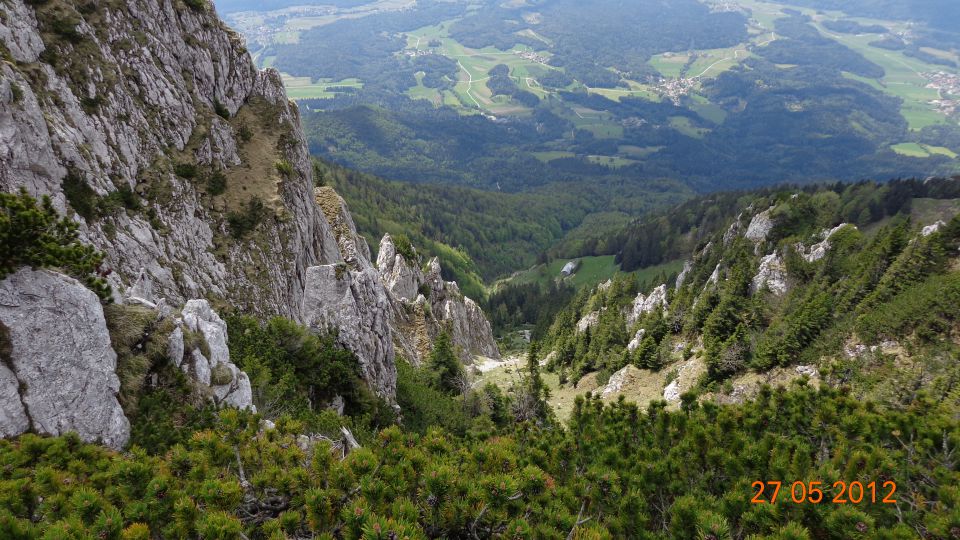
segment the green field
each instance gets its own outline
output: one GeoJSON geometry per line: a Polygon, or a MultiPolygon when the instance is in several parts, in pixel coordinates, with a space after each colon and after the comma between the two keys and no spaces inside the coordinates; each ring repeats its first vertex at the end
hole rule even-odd
{"type": "Polygon", "coordinates": [[[886,73],[880,81],[844,74],[848,77],[864,82],[886,93],[903,99],[901,113],[914,131],[930,125],[944,124],[947,118],[932,108],[929,102],[938,98],[937,90],[926,88],[928,82],[920,73],[949,69],[942,66],[935,66],[907,56],[898,51],[891,51],[870,46],[869,43],[880,38],[879,34],[850,35],[831,32],[822,26],[823,16],[818,16],[819,20],[814,24],[821,33],[862,54],[864,57],[882,67],[886,73]]]}
{"type": "Polygon", "coordinates": [[[587,161],[593,164],[601,165],[613,169],[617,169],[637,163],[637,161],[616,156],[588,155],[587,157],[587,161]]]}
{"type": "MultiPolygon", "coordinates": [[[[445,95],[443,101],[447,105],[470,108],[496,115],[522,115],[530,113],[529,109],[514,102],[506,96],[493,96],[486,84],[491,69],[500,64],[506,65],[519,88],[533,93],[543,100],[549,93],[536,82],[536,78],[547,71],[555,68],[521,57],[519,53],[534,52],[527,46],[519,45],[509,50],[502,50],[491,47],[471,49],[449,37],[448,29],[453,20],[441,24],[425,27],[406,33],[407,50],[424,50],[432,39],[441,42],[434,52],[456,61],[460,69],[457,82],[453,90],[454,100],[445,95]]],[[[435,100],[435,94],[430,93],[418,77],[418,85],[406,91],[411,97],[435,100]]],[[[544,51],[538,51],[546,59],[551,55],[544,51]]]]}
{"type": "MultiPolygon", "coordinates": [[[[619,265],[614,262],[615,256],[588,257],[580,258],[581,266],[575,275],[568,279],[569,283],[576,287],[592,286],[602,282],[612,277],[619,271],[619,265]]],[[[540,265],[519,273],[509,279],[511,283],[530,283],[537,282],[545,285],[560,277],[560,272],[564,265],[572,259],[559,259],[545,265],[540,265]]]]}
{"type": "Polygon", "coordinates": [[[343,87],[362,88],[363,83],[357,79],[345,79],[341,81],[335,81],[323,80],[314,82],[308,77],[294,77],[282,72],[281,76],[289,98],[294,100],[305,99],[327,98],[334,97],[336,92],[329,89],[333,87],[343,87]]]}
{"type": "Polygon", "coordinates": [[[681,133],[690,137],[700,139],[711,131],[708,129],[695,126],[688,117],[675,116],[670,118],[670,126],[681,133]]]}
{"type": "MultiPolygon", "coordinates": [[[[581,264],[577,272],[570,278],[566,281],[575,287],[593,286],[609,279],[620,272],[620,266],[615,261],[615,256],[586,257],[580,258],[581,264]]],[[[512,283],[538,283],[547,285],[560,277],[560,272],[564,265],[574,259],[557,259],[545,265],[539,265],[525,271],[519,272],[507,280],[512,283]]],[[[677,260],[642,269],[632,273],[642,283],[651,283],[659,278],[678,273],[683,267],[683,260],[677,260]]]]}
{"type": "Polygon", "coordinates": [[[941,155],[953,159],[957,158],[957,154],[948,148],[915,143],[900,143],[902,144],[892,145],[891,149],[895,152],[902,155],[911,157],[926,158],[936,155],[941,155]]]}
{"type": "Polygon", "coordinates": [[[559,151],[544,151],[542,152],[533,152],[532,155],[537,159],[544,163],[552,161],[557,159],[568,158],[572,158],[577,156],[573,152],[559,151]]]}
{"type": "Polygon", "coordinates": [[[669,77],[676,78],[680,76],[684,67],[690,59],[689,55],[685,54],[671,53],[663,53],[652,57],[648,62],[656,70],[665,77],[669,77]]]}

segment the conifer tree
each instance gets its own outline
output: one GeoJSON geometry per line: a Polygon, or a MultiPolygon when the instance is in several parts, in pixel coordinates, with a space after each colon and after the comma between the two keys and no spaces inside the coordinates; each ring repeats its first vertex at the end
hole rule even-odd
{"type": "Polygon", "coordinates": [[[434,371],[439,389],[449,394],[457,394],[460,390],[463,377],[463,370],[455,352],[448,331],[444,330],[438,335],[429,358],[429,364],[434,371]]]}

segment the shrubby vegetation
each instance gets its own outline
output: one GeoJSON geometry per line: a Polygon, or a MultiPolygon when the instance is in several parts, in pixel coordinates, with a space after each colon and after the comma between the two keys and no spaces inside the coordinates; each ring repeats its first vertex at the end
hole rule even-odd
{"type": "Polygon", "coordinates": [[[0,193],[0,280],[14,272],[21,266],[41,267],[58,269],[82,281],[105,302],[111,297],[111,288],[103,278],[101,267],[105,256],[90,245],[82,243],[79,239],[77,223],[60,216],[49,197],[44,195],[39,202],[22,189],[18,194],[0,193]]]}
{"type": "Polygon", "coordinates": [[[947,453],[959,444],[952,410],[922,397],[902,410],[885,410],[835,390],[814,390],[800,385],[791,390],[764,390],[755,402],[737,406],[690,405],[685,411],[667,412],[659,402],[644,410],[622,402],[605,406],[596,398],[578,399],[567,429],[532,421],[462,437],[435,428],[419,435],[393,427],[383,430],[366,446],[341,459],[326,442],[303,448],[295,440],[303,426],[292,420],[281,420],[273,430],[260,431],[254,416],[224,410],[215,425],[155,457],[137,449],[121,454],[81,443],[76,437],[42,438],[30,434],[0,444],[0,533],[7,538],[71,538],[144,539],[152,537],[255,538],[429,538],[485,537],[690,539],[695,538],[887,538],[949,538],[960,525],[960,477],[947,453]],[[827,502],[794,504],[782,492],[776,504],[750,504],[755,480],[823,482],[827,502]],[[896,503],[831,504],[836,481],[897,482],[896,503]]]}
{"type": "Polygon", "coordinates": [[[342,398],[345,412],[355,419],[352,424],[361,438],[393,422],[393,412],[387,404],[368,390],[361,377],[358,360],[354,354],[337,346],[333,336],[319,336],[287,319],[276,317],[263,324],[249,316],[229,316],[227,320],[230,338],[229,342],[231,358],[250,378],[258,411],[272,418],[288,414],[313,432],[336,432],[337,414],[328,408],[336,398],[342,398]]]}
{"type": "MultiPolygon", "coordinates": [[[[399,427],[391,408],[362,385],[356,356],[337,347],[332,336],[318,336],[284,318],[262,322],[240,315],[228,316],[231,358],[250,375],[260,415],[232,410],[215,411],[182,372],[165,359],[165,331],[147,309],[117,305],[106,310],[121,377],[121,401],[132,422],[132,447],[122,453],[83,443],[74,435],[48,438],[27,434],[0,443],[0,538],[148,539],[153,538],[453,538],[848,539],[952,538],[960,527],[960,476],[953,455],[960,442],[956,363],[950,362],[934,383],[914,382],[883,406],[850,392],[842,367],[818,390],[801,380],[788,389],[763,388],[754,401],[722,407],[687,393],[678,412],[657,401],[642,409],[622,401],[606,405],[596,396],[578,397],[569,421],[561,425],[548,408],[549,391],[540,375],[541,347],[532,343],[520,379],[505,391],[494,386],[470,387],[444,333],[439,336],[427,368],[398,364],[399,427]],[[754,481],[823,482],[825,502],[793,503],[784,489],[776,504],[751,504],[754,481]],[[835,481],[896,482],[895,503],[871,502],[833,505],[835,481]],[[341,441],[340,426],[351,428],[362,446],[355,449],[341,441]],[[326,409],[340,396],[347,416],[326,409]]],[[[905,213],[915,196],[950,195],[951,181],[740,193],[703,225],[716,247],[701,254],[682,288],[672,291],[669,312],[647,314],[637,323],[647,334],[635,353],[621,354],[628,336],[621,314],[637,292],[652,286],[621,275],[603,290],[578,292],[546,336],[560,370],[613,369],[610,358],[656,370],[665,360],[670,336],[702,335],[711,379],[721,379],[748,367],[763,368],[827,353],[851,330],[865,340],[897,339],[920,355],[931,346],[955,359],[960,284],[951,265],[960,244],[960,218],[921,238],[905,213]],[[743,238],[722,240],[734,204],[771,208],[775,226],[763,247],[783,250],[793,290],[780,302],[747,292],[759,252],[743,238]],[[831,237],[831,248],[824,260],[807,264],[793,247],[846,215],[871,215],[862,232],[847,226],[831,237]],[[603,309],[596,326],[574,337],[566,331],[583,311],[603,309]],[[708,274],[722,257],[722,275],[716,287],[705,287],[708,274]]],[[[4,197],[5,207],[37,212],[36,202],[24,195],[4,197]]],[[[503,293],[536,299],[547,293],[530,289],[503,293]]],[[[47,200],[40,215],[58,226],[47,200]]],[[[197,335],[187,334],[188,348],[205,346],[197,335]]]]}

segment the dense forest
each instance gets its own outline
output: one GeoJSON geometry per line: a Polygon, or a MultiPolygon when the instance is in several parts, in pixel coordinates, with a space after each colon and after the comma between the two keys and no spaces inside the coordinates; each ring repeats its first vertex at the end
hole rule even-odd
{"type": "Polygon", "coordinates": [[[447,278],[456,280],[468,295],[479,299],[484,296],[484,283],[535,264],[546,250],[560,241],[590,214],[609,208],[631,215],[637,215],[676,203],[690,195],[689,191],[671,181],[651,181],[643,184],[607,183],[557,183],[524,193],[501,193],[444,185],[422,185],[388,181],[318,160],[315,171],[317,181],[331,185],[348,201],[358,228],[375,250],[384,233],[407,236],[428,255],[440,257],[447,278]]]}

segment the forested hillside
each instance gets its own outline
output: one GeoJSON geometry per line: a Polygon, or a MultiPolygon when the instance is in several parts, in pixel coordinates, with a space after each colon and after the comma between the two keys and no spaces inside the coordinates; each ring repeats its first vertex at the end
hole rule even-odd
{"type": "Polygon", "coordinates": [[[446,185],[417,185],[387,181],[333,164],[320,161],[316,164],[317,182],[333,185],[349,203],[358,227],[371,245],[377,245],[384,233],[407,236],[428,254],[440,257],[444,268],[469,294],[481,299],[483,284],[536,263],[539,256],[581,224],[586,216],[601,211],[618,211],[624,216],[637,215],[678,202],[692,193],[671,181],[652,181],[642,185],[606,184],[589,185],[562,183],[525,193],[499,193],[446,185]]]}
{"type": "Polygon", "coordinates": [[[545,341],[556,353],[549,365],[572,383],[597,370],[603,380],[628,365],[654,372],[672,368],[702,370],[702,376],[685,389],[694,394],[729,394],[744,374],[797,365],[813,366],[837,384],[854,386],[857,393],[904,405],[914,398],[907,389],[923,387],[938,400],[954,400],[960,374],[953,359],[957,358],[958,250],[960,231],[958,180],[903,181],[724,195],[690,202],[669,213],[637,223],[623,233],[622,261],[626,270],[677,258],[688,259],[681,274],[664,282],[639,283],[627,273],[603,287],[581,292],[556,319],[545,341]],[[923,365],[921,373],[895,367],[923,365]]]}

